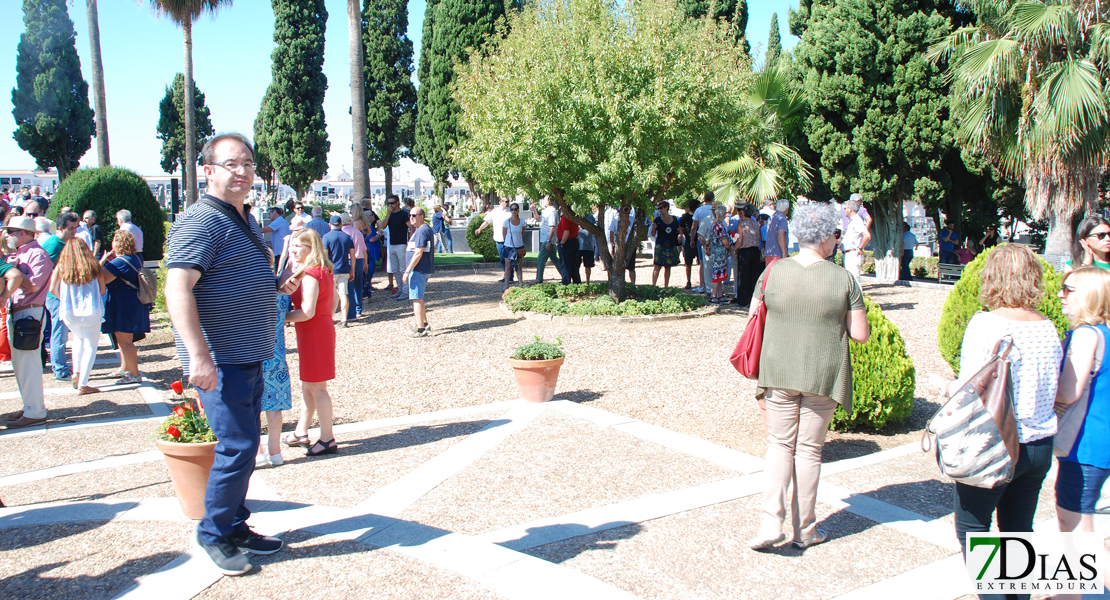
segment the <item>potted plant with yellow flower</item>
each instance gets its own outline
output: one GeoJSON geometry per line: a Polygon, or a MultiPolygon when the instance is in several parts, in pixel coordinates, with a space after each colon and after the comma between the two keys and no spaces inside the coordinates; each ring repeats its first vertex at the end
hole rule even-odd
{"type": "Polygon", "coordinates": [[[174,407],[173,413],[162,422],[156,435],[156,443],[159,450],[165,455],[166,463],[183,514],[190,519],[201,519],[204,515],[204,499],[208,478],[214,459],[214,450],[217,440],[209,425],[198,397],[195,402],[187,398],[183,382],[176,381],[170,386],[183,403],[174,407]]]}

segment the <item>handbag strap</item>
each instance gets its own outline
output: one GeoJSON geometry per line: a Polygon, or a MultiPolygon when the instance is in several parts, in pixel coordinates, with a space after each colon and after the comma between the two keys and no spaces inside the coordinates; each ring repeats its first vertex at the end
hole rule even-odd
{"type": "Polygon", "coordinates": [[[1005,360],[1007,357],[1014,344],[1013,338],[1010,334],[1006,334],[996,342],[992,350],[992,355],[998,356],[1001,359],[1005,360]],[[1003,342],[1007,342],[1005,349],[1000,350],[1002,346],[1003,342]]]}
{"type": "Polygon", "coordinates": [[[266,259],[269,264],[271,260],[271,254],[249,227],[245,217],[241,214],[236,215],[230,206],[207,195],[201,198],[199,202],[207,205],[215,209],[223,214],[233,221],[262,254],[266,259]]]}

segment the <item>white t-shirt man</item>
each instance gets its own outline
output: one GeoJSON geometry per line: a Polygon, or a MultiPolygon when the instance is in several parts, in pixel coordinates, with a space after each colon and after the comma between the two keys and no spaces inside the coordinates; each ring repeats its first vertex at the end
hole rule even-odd
{"type": "Polygon", "coordinates": [[[553,206],[549,205],[543,209],[541,216],[540,229],[540,243],[544,244],[548,242],[551,234],[551,229],[557,226],[557,209],[553,206]]]}
{"type": "Polygon", "coordinates": [[[497,206],[486,214],[484,221],[489,224],[493,231],[493,238],[495,242],[504,243],[504,231],[505,223],[510,219],[512,215],[511,211],[502,208],[497,206]]]}
{"type": "MultiPolygon", "coordinates": [[[[609,239],[615,239],[619,226],[619,211],[616,209],[608,209],[606,216],[606,230],[609,234],[609,239]],[[612,210],[612,216],[608,213],[612,210]]],[[[634,207],[630,212],[628,229],[626,232],[625,242],[627,243],[634,228],[636,215],[634,207]]]]}
{"type": "Polygon", "coordinates": [[[127,222],[119,225],[119,230],[127,231],[133,235],[135,239],[135,253],[143,253],[143,234],[140,228],[132,222],[127,222]]]}
{"type": "Polygon", "coordinates": [[[857,214],[847,220],[847,224],[844,227],[841,242],[841,247],[844,252],[847,252],[858,249],[862,249],[864,236],[866,229],[864,222],[860,215],[857,214]]]}

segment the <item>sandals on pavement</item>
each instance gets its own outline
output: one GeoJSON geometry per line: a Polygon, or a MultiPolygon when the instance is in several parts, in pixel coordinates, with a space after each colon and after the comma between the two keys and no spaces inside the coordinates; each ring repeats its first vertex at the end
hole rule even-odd
{"type": "Polygon", "coordinates": [[[323,440],[318,440],[306,453],[307,456],[314,456],[336,454],[338,450],[337,444],[334,438],[325,443],[323,440]]]}
{"type": "Polygon", "coordinates": [[[785,540],[785,534],[780,532],[776,533],[759,533],[748,541],[748,544],[751,549],[756,551],[765,550],[775,546],[785,540]]]}
{"type": "Polygon", "coordinates": [[[86,395],[98,393],[101,391],[99,388],[88,386],[84,386],[78,389],[77,395],[86,395]]]}
{"type": "Polygon", "coordinates": [[[291,432],[283,436],[282,440],[285,445],[291,447],[309,447],[309,438],[307,434],[303,435],[298,434],[295,432],[291,432]]]}
{"type": "Polygon", "coordinates": [[[808,548],[825,542],[828,538],[828,534],[825,530],[817,529],[815,536],[806,542],[794,541],[792,543],[793,548],[800,550],[804,550],[808,548]]]}

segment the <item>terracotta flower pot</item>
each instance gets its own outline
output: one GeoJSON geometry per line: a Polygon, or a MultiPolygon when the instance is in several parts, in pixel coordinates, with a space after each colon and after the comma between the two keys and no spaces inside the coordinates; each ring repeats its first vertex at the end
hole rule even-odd
{"type": "Polygon", "coordinates": [[[564,357],[550,360],[524,360],[508,359],[509,364],[513,367],[520,389],[522,397],[529,402],[545,402],[553,399],[560,369],[565,359],[564,357]]]}
{"type": "Polygon", "coordinates": [[[156,440],[157,447],[165,455],[166,463],[182,512],[187,518],[198,520],[204,517],[205,511],[204,500],[208,478],[214,459],[214,448],[218,442],[196,443],[179,443],[156,440]]]}

